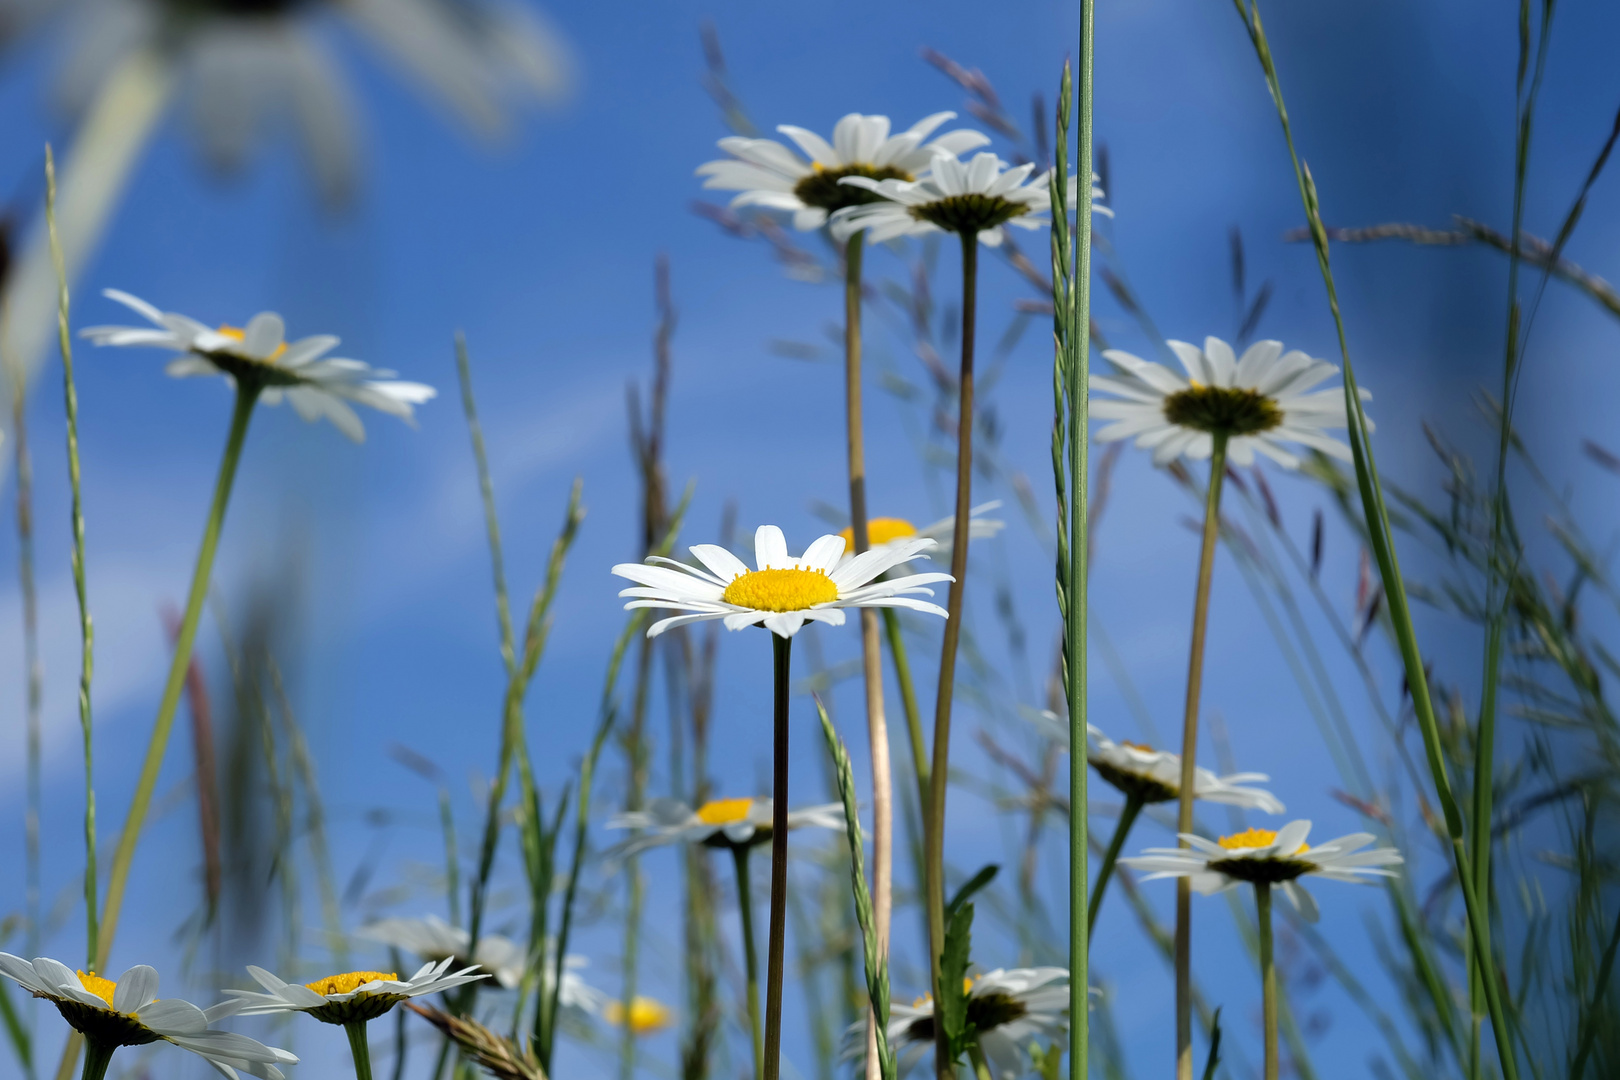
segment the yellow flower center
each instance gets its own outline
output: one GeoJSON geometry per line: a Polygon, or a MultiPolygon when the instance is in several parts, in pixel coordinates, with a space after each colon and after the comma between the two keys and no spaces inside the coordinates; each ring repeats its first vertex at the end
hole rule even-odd
{"type": "Polygon", "coordinates": [[[357,971],[334,975],[306,984],[307,988],[318,994],[325,996],[353,992],[361,986],[374,981],[398,981],[397,973],[386,973],[374,971],[357,971]]]}
{"type": "MultiPolygon", "coordinates": [[[[898,518],[879,517],[868,520],[868,541],[870,547],[878,547],[896,540],[916,536],[918,531],[914,525],[907,520],[898,518]]],[[[854,543],[852,526],[841,531],[840,535],[845,541],[847,548],[852,550],[854,543]]]]}
{"type": "MultiPolygon", "coordinates": [[[[1224,849],[1231,850],[1252,849],[1266,847],[1276,842],[1277,832],[1270,830],[1251,828],[1242,832],[1219,838],[1218,843],[1224,849]]],[[[1304,843],[1292,854],[1297,855],[1309,851],[1309,846],[1304,843]]]]}
{"type": "Polygon", "coordinates": [[[755,610],[773,612],[788,612],[802,610],[839,599],[838,588],[823,571],[790,568],[748,571],[737,577],[725,588],[721,599],[727,603],[755,610]]]}
{"type": "Polygon", "coordinates": [[[696,816],[703,824],[717,826],[736,824],[746,820],[754,802],[753,798],[736,798],[708,802],[696,810],[696,816]]]}
{"type": "MultiPolygon", "coordinates": [[[[672,1010],[657,1000],[641,996],[635,996],[630,1007],[628,1027],[633,1034],[640,1035],[654,1032],[669,1026],[673,1018],[672,1010]]],[[[621,1027],[624,1022],[624,1008],[620,1001],[610,1001],[604,1006],[603,1015],[608,1022],[621,1027]]]]}
{"type": "Polygon", "coordinates": [[[1123,747],[1139,751],[1145,753],[1152,753],[1153,749],[1150,745],[1128,741],[1122,741],[1119,745],[1123,747]]]}
{"type": "Polygon", "coordinates": [[[84,989],[105,1001],[111,1010],[117,985],[116,981],[107,979],[93,973],[87,973],[81,970],[76,973],[84,989]]]}
{"type": "MultiPolygon", "coordinates": [[[[931,994],[925,994],[913,999],[912,1004],[914,1008],[928,1008],[932,1006],[933,999],[931,994]]],[[[977,976],[965,976],[963,980],[963,992],[965,996],[970,996],[977,976]]]]}
{"type": "MultiPolygon", "coordinates": [[[[218,328],[218,334],[242,344],[245,340],[245,333],[243,329],[227,325],[223,325],[218,328]]],[[[287,349],[287,342],[282,342],[267,360],[273,364],[287,349]]]]}

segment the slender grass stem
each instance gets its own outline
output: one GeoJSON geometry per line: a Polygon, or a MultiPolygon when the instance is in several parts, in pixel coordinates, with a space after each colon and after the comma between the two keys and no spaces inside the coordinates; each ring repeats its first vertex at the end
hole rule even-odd
{"type": "MultiPolygon", "coordinates": [[[[877,951],[887,958],[892,914],[893,797],[889,739],[884,706],[881,647],[876,609],[866,608],[860,612],[863,672],[872,779],[873,847],[872,887],[877,951]]],[[[862,312],[862,260],[865,236],[863,230],[850,237],[845,248],[845,384],[851,529],[854,553],[859,554],[869,548],[863,421],[861,316],[862,312]]],[[[880,1080],[880,1063],[876,1048],[876,1027],[870,1021],[867,1026],[866,1080],[880,1080]]]]}
{"type": "Polygon", "coordinates": [[[356,1077],[356,1080],[372,1080],[372,1070],[367,1032],[367,1022],[362,1021],[343,1025],[351,1050],[356,1077]]]}
{"type": "Polygon", "coordinates": [[[773,802],[770,914],[768,945],[764,1058],[761,1076],[764,1080],[778,1080],[780,1069],[781,1024],[786,909],[788,820],[790,655],[792,639],[771,633],[774,662],[774,735],[773,802]]]}
{"type": "MultiPolygon", "coordinates": [[[[930,945],[931,986],[938,986],[941,953],[944,946],[944,833],[955,664],[961,630],[971,510],[972,444],[974,413],[974,355],[978,242],[977,233],[960,233],[962,256],[962,325],[957,437],[958,443],[955,506],[952,540],[951,575],[940,665],[932,748],[931,783],[924,814],[926,891],[930,945]]],[[[952,1067],[943,1025],[936,1025],[936,1075],[947,1078],[952,1067]]]]}
{"type": "Polygon", "coordinates": [[[1119,854],[1130,831],[1145,803],[1140,797],[1128,795],[1107,849],[1099,866],[1088,907],[1087,939],[1094,933],[1099,910],[1119,854]]]}
{"type": "Polygon", "coordinates": [[[98,913],[96,801],[93,780],[93,730],[90,689],[93,676],[94,630],[88,605],[85,569],[85,538],[78,433],[78,407],[70,336],[69,299],[65,266],[57,230],[55,165],[51,147],[46,148],[47,207],[46,212],[50,248],[58,284],[58,331],[63,367],[67,452],[71,493],[72,570],[79,613],[81,637],[81,672],[78,698],[85,770],[85,808],[83,830],[86,855],[83,884],[87,929],[87,958],[92,970],[101,970],[104,964],[98,964],[98,913]]]}
{"type": "Polygon", "coordinates": [[[1271,885],[1267,882],[1256,882],[1255,887],[1258,920],[1259,956],[1262,978],[1264,1057],[1264,1080],[1278,1080],[1279,1072],[1278,1016],[1276,978],[1273,951],[1273,931],[1271,885]]]}
{"type": "MultiPolygon", "coordinates": [[[[40,811],[41,803],[41,715],[43,688],[43,668],[39,653],[38,606],[34,551],[33,496],[33,471],[27,431],[26,400],[26,379],[9,350],[3,359],[12,385],[12,427],[14,463],[16,478],[16,522],[18,546],[18,575],[21,600],[26,688],[26,720],[25,913],[27,922],[25,938],[30,957],[38,954],[41,935],[40,811]]],[[[25,1063],[29,1077],[33,1075],[32,1059],[25,1063]]]]}
{"type": "MultiPolygon", "coordinates": [[[[1193,832],[1193,805],[1196,782],[1197,735],[1211,584],[1219,531],[1219,519],[1228,437],[1223,431],[1212,435],[1213,442],[1194,609],[1185,704],[1177,833],[1193,832]]],[[[1176,988],[1177,1075],[1182,1080],[1190,1080],[1193,1074],[1190,983],[1191,889],[1187,878],[1177,879],[1175,956],[1176,988]]],[[[1184,848],[1189,845],[1182,839],[1178,845],[1184,848]]]]}
{"type": "Polygon", "coordinates": [[[928,806],[930,786],[928,754],[907,651],[899,619],[894,609],[885,607],[880,612],[905,716],[920,806],[928,806]]]}
{"type": "Polygon", "coordinates": [[[737,893],[744,952],[747,997],[746,1006],[750,1024],[755,1080],[760,1080],[763,1074],[764,1049],[759,1000],[758,979],[758,963],[754,931],[749,862],[750,846],[745,843],[731,845],[737,884],[737,893]]]}

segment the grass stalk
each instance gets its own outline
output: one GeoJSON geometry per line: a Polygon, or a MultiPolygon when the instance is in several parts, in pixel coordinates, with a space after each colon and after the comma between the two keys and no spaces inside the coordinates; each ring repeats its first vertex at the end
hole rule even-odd
{"type": "Polygon", "coordinates": [[[744,951],[746,988],[746,1009],[750,1024],[755,1080],[762,1080],[764,1051],[759,999],[758,961],[753,924],[753,909],[749,863],[750,844],[734,843],[731,847],[736,877],[738,903],[744,951]]]}
{"type": "Polygon", "coordinates": [[[773,707],[774,719],[772,856],[771,867],[770,918],[768,933],[763,1080],[779,1080],[780,1064],[786,911],[789,775],[789,710],[791,639],[768,631],[772,638],[774,681],[773,707]]]}
{"type": "Polygon", "coordinates": [[[56,182],[53,150],[47,144],[45,165],[47,190],[46,218],[52,257],[58,284],[58,336],[63,365],[67,452],[71,493],[72,570],[79,615],[81,642],[81,670],[78,699],[85,771],[85,808],[83,828],[86,855],[83,888],[87,929],[86,960],[91,971],[103,970],[105,963],[99,963],[96,803],[93,779],[93,728],[90,689],[93,676],[94,628],[88,605],[85,566],[85,539],[78,432],[78,406],[71,345],[68,286],[56,221],[56,182]]]}
{"type": "MultiPolygon", "coordinates": [[[[34,553],[33,469],[27,430],[26,401],[26,379],[15,357],[8,350],[0,359],[11,382],[13,457],[16,485],[15,507],[18,550],[18,575],[21,600],[25,674],[26,776],[25,851],[25,891],[26,943],[30,956],[38,955],[41,932],[40,809],[41,803],[41,715],[43,691],[43,667],[39,651],[37,586],[34,553]]],[[[33,1074],[31,1060],[24,1063],[29,1076],[33,1074]]]]}
{"type": "Polygon", "coordinates": [[[908,736],[918,793],[919,806],[928,806],[930,786],[928,754],[907,651],[899,618],[894,609],[886,607],[879,610],[883,621],[885,637],[893,665],[907,727],[908,736]]]}
{"type": "MultiPolygon", "coordinates": [[[[929,796],[924,812],[926,892],[930,945],[931,986],[938,985],[945,934],[944,909],[944,834],[949,762],[949,746],[957,653],[961,630],[970,527],[974,405],[974,357],[978,240],[976,232],[960,233],[962,260],[961,356],[958,380],[957,468],[951,564],[952,581],[949,588],[936,700],[929,796]]],[[[936,1076],[949,1077],[952,1057],[948,1049],[943,1025],[936,1025],[936,1076]]]]}

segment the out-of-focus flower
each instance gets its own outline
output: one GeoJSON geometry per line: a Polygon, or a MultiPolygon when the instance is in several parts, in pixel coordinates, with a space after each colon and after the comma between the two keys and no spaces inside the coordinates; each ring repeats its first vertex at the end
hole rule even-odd
{"type": "Polygon", "coordinates": [[[425,961],[435,962],[450,959],[457,965],[479,966],[490,972],[503,988],[514,989],[521,981],[526,965],[525,949],[500,934],[480,934],[475,957],[468,956],[469,936],[467,929],[452,926],[436,916],[431,915],[424,918],[395,917],[378,920],[360,929],[357,936],[412,952],[425,961]]]}
{"type": "MultiPolygon", "coordinates": [[[[1095,726],[1088,724],[1088,761],[1103,779],[1129,798],[1135,798],[1146,804],[1173,801],[1179,797],[1181,762],[1179,754],[1128,741],[1116,743],[1095,726]]],[[[1219,777],[1209,769],[1196,767],[1194,798],[1201,800],[1277,814],[1285,812],[1285,805],[1268,791],[1246,785],[1268,782],[1269,775],[1261,773],[1238,773],[1219,777]]],[[[1054,713],[1042,710],[1039,722],[1040,728],[1067,748],[1069,735],[1066,724],[1054,713]]]]}
{"type": "Polygon", "coordinates": [[[0,973],[20,984],[34,996],[52,1001],[69,1025],[84,1036],[88,1049],[86,1076],[98,1065],[102,1075],[115,1048],[143,1044],[164,1040],[200,1056],[230,1080],[237,1080],[237,1069],[267,1080],[284,1080],[277,1065],[297,1063],[297,1056],[241,1035],[211,1028],[213,1023],[242,1010],[238,1002],[223,1003],[205,1011],[181,999],[156,999],[159,976],[151,966],[139,965],[124,972],[116,981],[76,971],[51,958],[36,958],[32,963],[7,953],[0,953],[0,973]]]}
{"type": "MultiPolygon", "coordinates": [[[[657,846],[685,843],[699,843],[713,847],[754,846],[772,840],[773,799],[754,797],[710,801],[694,810],[679,800],[663,798],[653,800],[646,810],[616,814],[605,823],[608,828],[640,830],[641,834],[612,849],[612,857],[623,858],[657,846]]],[[[789,810],[788,830],[811,827],[841,830],[846,828],[842,804],[830,803],[789,810]]]]}
{"type": "Polygon", "coordinates": [[[990,142],[986,135],[969,129],[955,130],[925,142],[938,126],[957,115],[948,111],[928,116],[903,133],[890,136],[891,121],[887,116],[850,113],[837,122],[831,144],[814,132],[791,125],[779,125],[777,130],[791,139],[810,160],[806,161],[776,140],[733,136],[719,140],[718,146],[733,157],[707,163],[697,168],[706,188],[739,191],[731,202],[732,207],[753,205],[790,212],[796,229],[818,229],[834,211],[878,199],[873,193],[839,183],[844,177],[857,176],[877,180],[911,181],[927,173],[937,154],[952,158],[990,142]]]}
{"type": "MultiPolygon", "coordinates": [[[[656,1033],[672,1025],[675,1019],[674,1010],[654,998],[638,995],[633,998],[629,1012],[628,1027],[631,1033],[639,1037],[656,1033]]],[[[625,1026],[624,1007],[620,1000],[608,1000],[603,1004],[601,1015],[606,1022],[614,1026],[625,1026]]]]}
{"type": "MultiPolygon", "coordinates": [[[[919,554],[947,566],[951,556],[951,543],[954,526],[954,517],[946,517],[919,529],[907,519],[889,517],[876,517],[868,520],[869,551],[916,538],[933,540],[938,545],[919,554]]],[[[985,539],[996,536],[1006,526],[1003,521],[981,516],[1001,507],[1001,500],[992,500],[972,508],[970,512],[969,540],[985,539]]],[[[853,558],[853,527],[847,527],[838,534],[846,543],[845,560],[853,558]]]]}
{"type": "MultiPolygon", "coordinates": [[[[874,244],[899,237],[941,232],[976,235],[982,244],[992,247],[1001,245],[1007,224],[1030,230],[1046,228],[1050,202],[1049,173],[1031,177],[1033,162],[1011,168],[992,152],[980,152],[966,163],[948,155],[937,156],[930,174],[918,180],[874,179],[857,175],[843,178],[840,182],[876,194],[879,199],[839,210],[831,220],[832,235],[842,240],[863,229],[874,244]]],[[[1093,211],[1111,215],[1111,211],[1094,203],[1103,196],[1100,188],[1093,186],[1090,192],[1093,211]]],[[[1067,180],[1069,205],[1073,205],[1078,195],[1078,177],[1072,176],[1067,180]]]]}
{"type": "Polygon", "coordinates": [[[322,1022],[343,1025],[363,1023],[386,1013],[402,1000],[454,988],[488,977],[471,966],[449,973],[453,960],[448,958],[437,963],[426,964],[407,980],[400,980],[395,973],[360,971],[337,974],[306,984],[290,984],[261,968],[249,966],[247,970],[268,993],[226,989],[226,994],[242,1001],[242,1015],[256,1015],[286,1012],[303,1012],[322,1022]]]}
{"type": "MultiPolygon", "coordinates": [[[[1167,341],[1187,372],[1185,379],[1166,367],[1115,349],[1102,353],[1118,370],[1119,376],[1091,375],[1091,416],[1110,422],[1094,436],[1101,442],[1134,438],[1137,447],[1152,450],[1155,465],[1165,465],[1181,455],[1198,461],[1211,457],[1214,434],[1226,434],[1232,464],[1251,466],[1256,450],[1289,469],[1297,468],[1301,460],[1281,444],[1295,443],[1349,462],[1350,448],[1325,432],[1347,426],[1343,390],[1307,391],[1338,372],[1337,366],[1271,340],[1256,342],[1238,359],[1229,344],[1215,337],[1207,337],[1203,348],[1181,341],[1167,341]]],[[[1370,393],[1362,389],[1361,398],[1370,399],[1370,393]]]]}
{"type": "Polygon", "coordinates": [[[223,375],[233,385],[245,379],[263,387],[258,399],[271,406],[285,398],[306,422],[326,418],[356,443],[364,439],[363,423],[346,402],[351,401],[412,421],[413,406],[437,396],[434,388],[418,383],[392,380],[393,371],[374,369],[358,360],[325,357],[341,340],[332,335],[316,335],[286,343],[282,318],[273,312],[259,313],[243,329],[224,325],[215,330],[184,315],[162,311],[132,295],[111,289],[104,293],[152,321],[154,328],[114,326],[87,327],[81,334],[98,345],[158,347],[182,353],[165,368],[172,377],[223,375]]]}
{"type": "Polygon", "coordinates": [[[784,534],[777,526],[759,526],[755,542],[756,571],[725,549],[714,545],[695,545],[688,550],[707,570],[701,570],[673,560],[651,557],[644,563],[618,564],[611,571],[638,584],[620,592],[620,597],[634,597],[625,608],[661,608],[695,612],[663,619],[649,627],[648,637],[692,622],[721,619],[730,631],[760,624],[783,638],[791,638],[809,620],[836,626],[845,624],[845,607],[904,607],[945,616],[947,611],[935,604],[913,598],[914,594],[933,595],[925,585],[952,580],[946,573],[927,573],[879,581],[881,575],[934,545],[930,539],[907,540],[842,561],[844,541],[836,535],[821,536],[798,558],[788,556],[784,534]]]}

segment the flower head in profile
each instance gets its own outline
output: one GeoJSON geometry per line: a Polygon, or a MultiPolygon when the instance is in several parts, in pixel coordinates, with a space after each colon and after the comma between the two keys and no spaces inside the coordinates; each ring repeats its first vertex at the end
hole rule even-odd
{"type": "Polygon", "coordinates": [[[303,1012],[322,1022],[343,1025],[362,1023],[387,1013],[400,1001],[453,988],[488,977],[487,973],[475,973],[475,966],[449,972],[454,959],[448,958],[438,962],[426,964],[410,978],[401,981],[395,973],[360,971],[332,975],[306,984],[290,984],[261,968],[250,966],[246,969],[267,993],[228,989],[224,993],[240,1000],[243,1016],[288,1012],[303,1012]]]}
{"type": "MultiPolygon", "coordinates": [[[[915,180],[850,176],[840,182],[873,193],[878,199],[838,211],[830,224],[834,237],[842,240],[864,229],[873,243],[901,237],[943,232],[977,235],[980,242],[994,248],[1004,240],[1003,228],[1009,225],[1031,230],[1046,228],[1050,202],[1049,172],[1032,177],[1033,162],[1011,168],[992,152],[980,152],[967,162],[941,155],[928,176],[915,180]]],[[[1068,202],[1072,206],[1078,197],[1078,177],[1072,176],[1067,180],[1068,202]]],[[[1100,188],[1091,186],[1092,210],[1111,215],[1107,209],[1094,203],[1103,196],[1100,188]]]]}
{"type": "MultiPolygon", "coordinates": [[[[968,1024],[972,1025],[996,1080],[1015,1080],[1029,1072],[1028,1046],[1039,1037],[1060,1040],[1066,1035],[1070,1000],[1069,973],[1062,967],[1000,969],[966,979],[968,1024]]],[[[925,995],[910,1003],[892,1002],[887,1036],[898,1057],[902,1072],[933,1050],[935,1037],[935,1010],[932,995],[925,995]]],[[[850,1060],[862,1056],[866,1047],[865,1019],[851,1026],[844,1035],[843,1056],[850,1060]]]]}
{"type": "Polygon", "coordinates": [[[674,1010],[657,999],[641,995],[635,995],[628,1011],[628,1021],[622,1001],[613,998],[603,1003],[601,1010],[602,1019],[615,1027],[627,1027],[631,1034],[638,1037],[654,1034],[671,1026],[675,1020],[674,1010]]]}
{"type": "MultiPolygon", "coordinates": [[[[1095,726],[1088,724],[1088,762],[1105,781],[1129,798],[1136,798],[1146,805],[1174,801],[1180,796],[1181,758],[1179,754],[1128,741],[1116,743],[1095,726]]],[[[1285,812],[1284,804],[1268,791],[1248,785],[1268,782],[1268,774],[1249,772],[1218,776],[1209,769],[1196,766],[1194,798],[1201,800],[1276,814],[1285,812]]],[[[1039,726],[1067,748],[1069,735],[1067,726],[1054,712],[1042,711],[1039,726]]]]}
{"type": "MultiPolygon", "coordinates": [[[[944,518],[919,528],[906,519],[891,517],[875,517],[868,520],[869,551],[917,538],[933,540],[936,546],[918,554],[945,565],[949,565],[955,517],[944,518]]],[[[1001,500],[992,500],[970,509],[969,540],[992,538],[999,534],[1006,525],[1003,521],[982,516],[1001,507],[1001,500]]],[[[853,527],[847,527],[838,534],[846,543],[846,559],[853,558],[853,527]]]]}
{"type": "Polygon", "coordinates": [[[1312,822],[1297,819],[1277,831],[1252,829],[1211,841],[1192,834],[1180,834],[1192,847],[1146,849],[1141,856],[1119,860],[1123,864],[1149,872],[1143,880],[1187,877],[1193,890],[1205,895],[1222,892],[1241,883],[1279,885],[1302,916],[1313,923],[1318,917],[1318,907],[1297,879],[1309,876],[1344,882],[1365,883],[1367,876],[1396,876],[1388,867],[1404,863],[1401,854],[1394,848],[1363,849],[1377,839],[1370,833],[1354,833],[1311,848],[1306,843],[1312,822]]]}
{"type": "MultiPolygon", "coordinates": [[[[710,801],[695,809],[676,799],[662,798],[653,800],[646,810],[620,813],[606,822],[607,828],[639,830],[641,834],[615,847],[611,854],[619,859],[656,846],[686,843],[698,843],[717,848],[751,847],[772,840],[773,800],[765,797],[745,797],[710,801]]],[[[789,810],[788,830],[811,827],[841,830],[846,827],[842,804],[830,803],[789,810]]]]}
{"type": "Polygon", "coordinates": [[[172,377],[223,376],[233,385],[243,384],[260,388],[259,400],[273,406],[285,398],[306,422],[326,418],[356,443],[364,440],[364,426],[348,402],[364,405],[411,422],[414,406],[435,397],[436,391],[425,384],[392,380],[392,371],[373,369],[361,361],[325,356],[340,343],[336,336],[316,335],[286,343],[283,319],[273,312],[259,313],[242,328],[224,326],[214,329],[184,315],[162,311],[131,294],[109,289],[103,294],[149,319],[151,327],[100,326],[84,329],[81,335],[98,345],[158,347],[180,353],[165,369],[172,377]]]}
{"type": "Polygon", "coordinates": [[[519,985],[526,967],[525,949],[510,939],[500,934],[480,934],[475,957],[468,955],[469,935],[467,930],[447,923],[438,917],[430,915],[424,918],[395,917],[378,920],[360,929],[357,936],[408,951],[429,962],[452,960],[454,966],[478,966],[491,973],[502,988],[512,989],[519,985]]]}
{"type": "Polygon", "coordinates": [[[1138,447],[1152,450],[1154,464],[1163,466],[1180,456],[1201,460],[1211,457],[1214,435],[1227,435],[1229,459],[1238,466],[1250,466],[1257,451],[1288,469],[1298,468],[1301,459],[1283,445],[1290,442],[1349,462],[1350,449],[1326,432],[1347,426],[1343,390],[1311,390],[1338,372],[1337,366],[1271,340],[1254,343],[1238,358],[1227,342],[1208,336],[1202,349],[1186,342],[1167,341],[1186,371],[1185,377],[1162,365],[1117,349],[1102,352],[1118,371],[1118,376],[1091,375],[1091,416],[1110,421],[1095,437],[1102,442],[1134,438],[1138,447]]]}
{"type": "Polygon", "coordinates": [[[144,1045],[162,1040],[199,1055],[230,1080],[237,1080],[237,1069],[265,1080],[283,1080],[278,1065],[297,1063],[297,1056],[241,1035],[215,1029],[210,1025],[241,1010],[238,1002],[226,1002],[206,1010],[179,999],[157,1000],[158,974],[151,966],[140,965],[127,970],[116,981],[73,970],[51,958],[36,958],[32,963],[8,953],[0,953],[0,973],[20,984],[35,997],[52,1001],[67,1022],[103,1055],[120,1046],[144,1045]]]}
{"type": "Polygon", "coordinates": [[[730,204],[734,207],[750,205],[791,212],[795,229],[814,230],[824,224],[833,212],[879,198],[870,192],[839,183],[845,177],[910,181],[928,172],[937,154],[951,158],[989,143],[988,137],[974,130],[954,130],[929,140],[936,128],[957,114],[947,111],[928,116],[903,133],[891,135],[889,117],[851,113],[836,123],[831,142],[803,128],[783,124],[777,128],[800,148],[803,158],[776,140],[732,136],[720,140],[718,146],[732,157],[706,163],[698,168],[706,189],[739,191],[730,204]]]}
{"type": "Polygon", "coordinates": [[[871,550],[843,562],[844,542],[838,535],[820,536],[798,559],[789,555],[782,530],[770,525],[758,527],[755,540],[756,569],[752,570],[732,553],[716,545],[695,545],[688,550],[702,565],[702,569],[655,556],[642,563],[618,564],[611,571],[638,584],[619,593],[632,599],[625,609],[646,608],[675,609],[691,613],[660,619],[647,630],[650,637],[692,622],[719,619],[731,630],[761,624],[782,638],[791,638],[808,620],[842,626],[849,607],[905,607],[946,617],[943,607],[914,598],[916,594],[933,595],[926,585],[953,580],[945,573],[924,573],[879,581],[883,574],[932,546],[934,541],[918,538],[871,550]]]}

